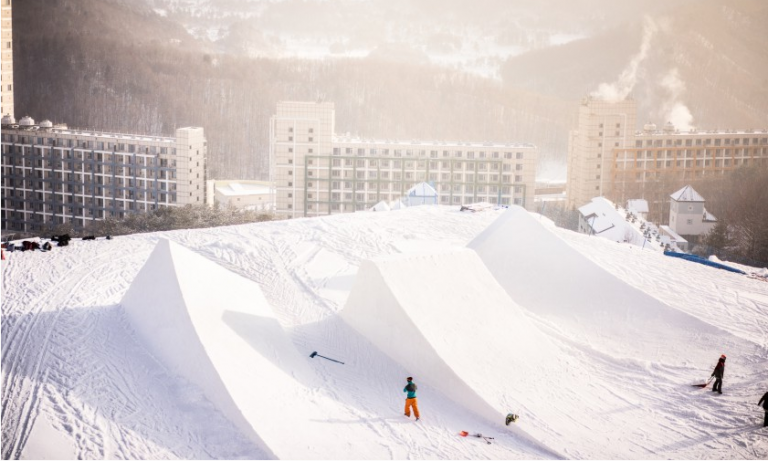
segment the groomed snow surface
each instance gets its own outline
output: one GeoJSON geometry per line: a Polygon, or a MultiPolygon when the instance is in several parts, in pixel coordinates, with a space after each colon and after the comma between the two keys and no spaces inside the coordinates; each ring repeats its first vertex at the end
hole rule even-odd
{"type": "Polygon", "coordinates": [[[2,264],[2,459],[272,458],[287,459],[694,459],[768,459],[768,428],[762,428],[763,411],[756,402],[768,389],[768,282],[557,228],[545,219],[517,207],[467,214],[442,206],[423,206],[388,212],[362,213],[210,229],[147,234],[73,243],[49,252],[10,252],[2,264]],[[721,353],[728,356],[722,396],[690,385],[705,381],[721,353]],[[421,421],[403,415],[406,376],[417,382],[421,421]],[[492,445],[479,438],[458,436],[461,430],[493,437],[492,445]],[[518,422],[505,427],[504,416],[511,412],[520,415],[518,422]]]}

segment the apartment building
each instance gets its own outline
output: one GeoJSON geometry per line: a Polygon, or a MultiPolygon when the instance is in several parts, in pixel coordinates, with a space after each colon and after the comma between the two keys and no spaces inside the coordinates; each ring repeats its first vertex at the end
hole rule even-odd
{"type": "Polygon", "coordinates": [[[470,143],[375,140],[336,135],[334,128],[335,115],[333,102],[280,102],[270,124],[270,147],[272,178],[276,186],[276,213],[290,217],[314,216],[368,210],[379,202],[398,200],[417,183],[428,182],[438,191],[438,204],[459,205],[484,201],[501,205],[515,204],[533,208],[537,148],[530,144],[470,143]]]}
{"type": "Polygon", "coordinates": [[[709,176],[719,175],[745,165],[768,165],[768,130],[737,130],[731,129],[709,130],[680,130],[668,122],[659,130],[655,124],[646,124],[641,131],[635,128],[637,113],[636,102],[630,99],[617,102],[609,102],[587,97],[582,102],[579,109],[578,129],[570,133],[568,155],[568,173],[566,189],[568,207],[575,208],[587,203],[594,197],[604,196],[621,203],[644,195],[646,185],[652,186],[665,178],[674,186],[709,176]]]}
{"type": "Polygon", "coordinates": [[[0,116],[5,115],[14,116],[13,68],[13,51],[12,28],[12,0],[0,0],[0,4],[2,27],[1,37],[2,39],[0,55],[0,116]]]}
{"type": "Polygon", "coordinates": [[[207,144],[202,127],[179,128],[173,137],[163,137],[78,130],[44,121],[37,124],[29,117],[24,117],[17,124],[11,115],[2,119],[2,229],[8,231],[43,231],[59,224],[70,223],[74,229],[84,229],[89,222],[109,217],[122,218],[128,213],[147,212],[162,207],[205,203],[207,144]]]}

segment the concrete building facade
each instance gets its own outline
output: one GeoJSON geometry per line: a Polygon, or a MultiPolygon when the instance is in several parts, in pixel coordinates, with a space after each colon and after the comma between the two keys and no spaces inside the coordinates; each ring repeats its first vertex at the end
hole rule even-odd
{"type": "Polygon", "coordinates": [[[0,94],[0,116],[6,115],[15,116],[14,110],[13,71],[13,46],[12,23],[12,0],[0,0],[2,28],[1,36],[2,40],[2,50],[0,53],[0,85],[1,89],[0,94]]]}
{"type": "Polygon", "coordinates": [[[674,182],[684,182],[727,172],[744,165],[768,165],[768,130],[678,130],[669,122],[660,130],[653,124],[645,124],[642,131],[635,128],[637,109],[635,101],[629,99],[617,102],[609,102],[587,97],[582,101],[579,111],[578,129],[570,133],[568,154],[567,203],[570,208],[577,208],[597,196],[605,196],[622,204],[629,198],[642,197],[645,185],[666,178],[674,182]]]}
{"type": "Polygon", "coordinates": [[[533,208],[537,148],[531,144],[465,143],[372,140],[334,135],[335,108],[332,102],[280,102],[270,124],[271,178],[276,186],[276,211],[279,215],[291,217],[315,216],[367,210],[383,200],[389,202],[399,199],[417,183],[427,182],[438,191],[438,204],[458,205],[483,201],[501,205],[515,204],[533,208]]]}
{"type": "Polygon", "coordinates": [[[37,124],[27,116],[17,123],[9,115],[2,119],[2,229],[9,231],[40,232],[59,224],[70,223],[74,229],[84,229],[89,222],[110,217],[121,218],[130,213],[150,211],[162,207],[205,203],[207,144],[202,127],[179,128],[173,137],[161,137],[76,130],[46,121],[37,124]]]}

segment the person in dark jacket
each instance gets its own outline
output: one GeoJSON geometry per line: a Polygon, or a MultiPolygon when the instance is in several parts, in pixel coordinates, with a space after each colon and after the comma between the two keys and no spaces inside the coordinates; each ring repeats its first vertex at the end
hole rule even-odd
{"type": "Polygon", "coordinates": [[[758,405],[762,405],[762,406],[765,411],[764,426],[762,427],[768,427],[768,392],[766,392],[763,396],[758,403],[758,405]]]}
{"type": "Polygon", "coordinates": [[[722,382],[724,374],[724,370],[726,357],[723,353],[719,359],[717,364],[711,376],[715,378],[715,382],[713,386],[713,392],[717,392],[722,395],[722,382]]]}
{"type": "Polygon", "coordinates": [[[405,416],[410,417],[410,409],[412,408],[417,422],[420,417],[417,400],[416,394],[417,386],[413,381],[413,377],[408,377],[406,386],[404,387],[403,392],[407,392],[407,396],[405,406],[405,416]]]}

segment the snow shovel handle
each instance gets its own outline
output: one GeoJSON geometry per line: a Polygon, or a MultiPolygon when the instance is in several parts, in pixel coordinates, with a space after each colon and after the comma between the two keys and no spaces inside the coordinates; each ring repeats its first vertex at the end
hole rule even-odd
{"type": "Polygon", "coordinates": [[[315,351],[310,354],[310,357],[313,358],[316,356],[324,358],[330,361],[331,361],[338,363],[343,364],[345,363],[334,359],[329,358],[319,354],[315,351]]]}

